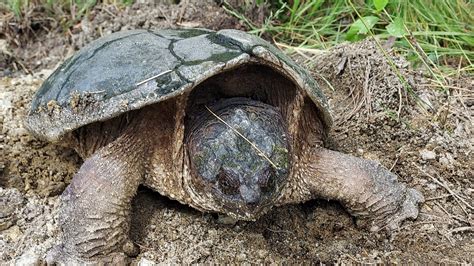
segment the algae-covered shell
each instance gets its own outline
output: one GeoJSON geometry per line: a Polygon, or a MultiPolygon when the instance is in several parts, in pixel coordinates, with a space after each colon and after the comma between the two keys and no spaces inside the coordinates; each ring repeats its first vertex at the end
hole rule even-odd
{"type": "Polygon", "coordinates": [[[301,89],[305,90],[315,104],[326,129],[330,127],[332,122],[326,98],[314,80],[306,70],[295,63],[279,50],[261,38],[236,30],[222,30],[217,32],[203,29],[181,29],[177,30],[160,30],[154,31],[138,30],[118,32],[98,39],[86,46],[62,64],[43,84],[34,97],[26,123],[27,128],[38,137],[52,141],[57,141],[65,134],[90,123],[107,120],[118,115],[186,93],[208,78],[227,70],[249,63],[256,63],[271,67],[294,82],[301,89]]]}

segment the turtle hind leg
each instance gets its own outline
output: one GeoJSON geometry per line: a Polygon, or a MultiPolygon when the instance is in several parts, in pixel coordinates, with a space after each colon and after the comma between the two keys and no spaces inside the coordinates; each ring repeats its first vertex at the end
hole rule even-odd
{"type": "Polygon", "coordinates": [[[382,229],[393,230],[399,227],[402,221],[409,218],[416,218],[418,214],[418,204],[424,201],[422,194],[415,189],[407,188],[405,184],[397,182],[397,176],[376,162],[325,149],[320,148],[309,151],[302,157],[303,163],[301,172],[306,175],[301,177],[312,197],[320,197],[339,201],[346,207],[350,214],[356,217],[358,226],[368,228],[372,231],[377,231],[382,229]]]}
{"type": "Polygon", "coordinates": [[[145,169],[143,161],[148,143],[143,143],[148,138],[137,138],[132,133],[123,135],[113,142],[99,150],[85,161],[62,196],[62,203],[59,215],[59,223],[63,232],[61,245],[51,250],[47,259],[51,262],[61,262],[65,263],[95,260],[102,256],[106,259],[127,257],[119,253],[124,252],[123,247],[130,246],[128,235],[130,224],[130,218],[131,202],[139,185],[142,181],[145,169]]]}

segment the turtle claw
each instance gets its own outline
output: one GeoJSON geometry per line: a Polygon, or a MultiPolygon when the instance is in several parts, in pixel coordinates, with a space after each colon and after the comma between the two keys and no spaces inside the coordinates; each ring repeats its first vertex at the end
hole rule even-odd
{"type": "Polygon", "coordinates": [[[394,231],[400,228],[401,223],[407,219],[413,219],[417,218],[419,211],[418,205],[424,202],[424,198],[422,194],[418,191],[412,188],[408,188],[405,200],[398,211],[392,215],[387,218],[386,221],[385,226],[379,228],[375,226],[369,230],[373,232],[385,229],[385,230],[389,231],[394,231]]]}
{"type": "Polygon", "coordinates": [[[105,256],[97,256],[92,259],[85,259],[69,254],[65,252],[62,245],[57,245],[48,251],[45,260],[47,265],[109,265],[128,265],[129,260],[128,256],[123,253],[119,253],[117,252],[109,254],[105,256]]]}
{"type": "Polygon", "coordinates": [[[377,232],[383,230],[388,232],[392,232],[398,230],[404,220],[417,218],[419,211],[418,205],[424,202],[424,198],[422,194],[418,191],[411,188],[407,188],[405,197],[403,203],[400,203],[399,207],[393,211],[389,211],[383,214],[377,215],[370,217],[360,217],[357,222],[357,226],[368,228],[372,232],[377,232]]]}

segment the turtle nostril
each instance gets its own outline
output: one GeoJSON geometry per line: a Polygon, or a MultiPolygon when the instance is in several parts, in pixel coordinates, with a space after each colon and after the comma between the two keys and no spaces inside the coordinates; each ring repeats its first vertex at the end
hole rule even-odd
{"type": "Polygon", "coordinates": [[[218,185],[221,192],[227,195],[234,195],[238,193],[239,191],[238,186],[238,182],[231,176],[227,175],[223,169],[221,169],[218,174],[217,179],[218,185]]]}
{"type": "Polygon", "coordinates": [[[277,177],[275,169],[272,167],[271,167],[265,171],[263,176],[260,178],[259,183],[260,188],[262,192],[268,194],[268,193],[272,193],[275,190],[276,186],[276,181],[277,177]]]}
{"type": "Polygon", "coordinates": [[[255,202],[248,202],[246,205],[249,210],[253,210],[257,209],[258,204],[259,202],[257,201],[255,202]]]}
{"type": "Polygon", "coordinates": [[[247,205],[255,205],[259,203],[260,201],[261,195],[260,188],[257,186],[250,187],[246,185],[241,185],[239,191],[240,189],[240,193],[243,200],[247,205]]]}

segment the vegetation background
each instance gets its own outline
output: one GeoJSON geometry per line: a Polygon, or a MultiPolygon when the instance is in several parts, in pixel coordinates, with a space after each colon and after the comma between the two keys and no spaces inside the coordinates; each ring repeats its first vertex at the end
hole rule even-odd
{"type": "MultiPolygon", "coordinates": [[[[474,4],[469,0],[333,0],[301,0],[283,1],[241,0],[242,4],[237,8],[226,1],[222,2],[228,12],[244,21],[252,33],[259,35],[269,34],[277,44],[292,51],[320,49],[326,49],[345,41],[357,41],[367,38],[376,37],[381,40],[388,40],[414,63],[423,65],[437,74],[443,73],[450,75],[473,71],[474,49],[474,4]],[[246,10],[256,6],[271,10],[262,23],[257,24],[244,15],[246,10]]],[[[45,22],[55,20],[64,31],[72,27],[96,5],[102,2],[122,7],[133,4],[134,0],[2,0],[0,7],[4,15],[20,25],[19,29],[28,31],[28,28],[41,27],[45,22]]]]}

